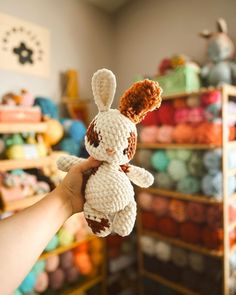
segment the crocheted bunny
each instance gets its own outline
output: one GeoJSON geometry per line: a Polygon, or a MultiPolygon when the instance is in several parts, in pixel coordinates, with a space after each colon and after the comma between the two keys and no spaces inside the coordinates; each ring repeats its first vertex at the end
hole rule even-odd
{"type": "MultiPolygon", "coordinates": [[[[153,110],[159,107],[161,103],[161,95],[162,91],[157,82],[146,80],[133,84],[124,94],[120,99],[119,110],[110,108],[115,93],[116,85],[116,80],[114,74],[109,70],[105,69],[101,69],[94,74],[92,80],[92,88],[95,102],[97,105],[99,112],[90,124],[85,137],[85,146],[90,156],[103,162],[98,168],[92,170],[91,174],[86,183],[85,194],[84,214],[88,224],[96,236],[104,237],[114,232],[122,236],[128,235],[132,230],[135,222],[136,214],[136,203],[134,199],[134,190],[130,181],[141,187],[149,187],[153,182],[153,177],[147,170],[127,163],[133,158],[136,149],[137,137],[136,123],[140,122],[148,112],[153,110]]],[[[79,163],[85,159],[69,156],[65,156],[58,159],[58,168],[67,172],[72,165],[79,163]]]]}

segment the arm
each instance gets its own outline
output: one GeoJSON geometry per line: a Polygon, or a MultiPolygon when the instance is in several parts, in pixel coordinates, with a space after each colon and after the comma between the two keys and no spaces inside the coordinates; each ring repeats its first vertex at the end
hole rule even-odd
{"type": "Polygon", "coordinates": [[[67,219],[74,213],[83,211],[83,200],[81,192],[81,187],[83,176],[83,172],[99,165],[98,161],[91,159],[91,158],[78,165],[73,166],[60,185],[43,199],[34,205],[4,220],[0,221],[0,262],[1,260],[0,275],[1,280],[0,289],[0,294],[8,295],[12,293],[18,286],[31,269],[39,256],[42,252],[52,237],[67,219]]]}
{"type": "Polygon", "coordinates": [[[77,156],[61,156],[57,161],[57,166],[59,170],[66,172],[70,171],[69,170],[73,165],[82,163],[87,160],[84,160],[86,159],[75,157],[77,156]]]}
{"type": "Polygon", "coordinates": [[[145,188],[150,186],[153,184],[154,178],[152,174],[143,168],[138,167],[133,165],[128,165],[126,172],[126,173],[128,177],[132,182],[138,186],[143,187],[145,188]]]}

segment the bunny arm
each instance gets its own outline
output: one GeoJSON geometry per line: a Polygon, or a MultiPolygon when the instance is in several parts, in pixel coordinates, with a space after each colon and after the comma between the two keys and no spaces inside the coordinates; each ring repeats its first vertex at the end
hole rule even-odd
{"type": "Polygon", "coordinates": [[[59,170],[66,172],[68,172],[71,167],[76,164],[82,163],[82,162],[86,160],[84,158],[80,158],[73,156],[61,156],[57,161],[57,166],[59,170]]]}
{"type": "Polygon", "coordinates": [[[136,166],[132,165],[128,165],[128,167],[126,171],[126,173],[129,179],[135,184],[140,187],[146,188],[152,185],[154,181],[154,178],[152,174],[143,168],[136,166]]]}

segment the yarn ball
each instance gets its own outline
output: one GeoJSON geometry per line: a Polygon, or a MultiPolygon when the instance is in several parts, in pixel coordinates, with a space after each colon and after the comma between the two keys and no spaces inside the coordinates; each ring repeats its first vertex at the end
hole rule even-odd
{"type": "Polygon", "coordinates": [[[73,266],[74,262],[74,256],[72,252],[73,251],[67,251],[63,253],[60,256],[60,267],[63,269],[67,269],[73,266]]]}
{"type": "Polygon", "coordinates": [[[47,125],[47,128],[45,133],[43,133],[43,138],[46,144],[50,146],[53,145],[57,144],[61,139],[63,136],[64,130],[63,132],[63,127],[58,120],[54,119],[50,119],[46,121],[47,125]]]}
{"type": "Polygon", "coordinates": [[[73,138],[66,137],[64,138],[60,141],[59,146],[60,150],[62,150],[70,154],[71,155],[73,155],[78,156],[80,149],[80,147],[73,138]]]}
{"type": "Polygon", "coordinates": [[[78,120],[72,120],[72,124],[70,126],[68,130],[68,132],[72,139],[74,139],[77,144],[81,144],[79,143],[84,139],[86,132],[86,128],[83,122],[78,120]]]}
{"type": "Polygon", "coordinates": [[[180,225],[180,236],[185,242],[189,243],[196,244],[200,242],[201,234],[201,229],[199,225],[194,223],[190,221],[187,221],[180,225]]]}
{"type": "Polygon", "coordinates": [[[201,233],[203,243],[207,248],[214,249],[221,249],[223,246],[223,238],[224,232],[223,234],[223,229],[213,229],[209,227],[204,227],[202,230],[202,235],[201,233]]]}
{"type": "Polygon", "coordinates": [[[197,96],[191,95],[193,96],[189,96],[186,100],[186,105],[191,108],[193,108],[197,107],[201,105],[201,102],[199,96],[197,96]]]}
{"type": "Polygon", "coordinates": [[[205,106],[216,103],[221,101],[221,92],[217,90],[213,90],[215,91],[206,92],[208,93],[203,93],[201,96],[201,103],[205,106]]]}
{"type": "Polygon", "coordinates": [[[196,152],[194,151],[191,156],[187,164],[187,166],[188,170],[191,175],[196,177],[200,177],[204,174],[205,170],[204,165],[202,160],[202,156],[203,156],[202,152],[196,152]]]}
{"type": "Polygon", "coordinates": [[[177,159],[172,159],[174,160],[171,160],[167,169],[169,173],[173,180],[178,181],[186,177],[188,173],[187,170],[186,163],[182,161],[177,159]]]}
{"type": "Polygon", "coordinates": [[[139,194],[138,192],[137,200],[138,198],[138,203],[141,209],[149,211],[152,209],[153,196],[150,194],[146,192],[140,192],[139,194]]]}
{"type": "Polygon", "coordinates": [[[156,136],[158,131],[158,127],[156,126],[149,126],[141,128],[139,135],[140,142],[148,143],[152,143],[156,142],[156,136]]]}
{"type": "Polygon", "coordinates": [[[34,272],[30,272],[25,278],[19,287],[20,291],[24,293],[32,292],[35,286],[36,282],[36,276],[34,272]]]}
{"type": "Polygon", "coordinates": [[[222,206],[214,205],[210,206],[209,206],[207,210],[206,217],[207,223],[210,228],[218,228],[223,227],[223,210],[222,206]]]}
{"type": "Polygon", "coordinates": [[[151,158],[151,162],[154,169],[162,172],[166,170],[169,163],[169,159],[164,151],[160,150],[159,150],[155,152],[154,152],[151,158]]]}
{"type": "Polygon", "coordinates": [[[37,276],[39,273],[44,271],[46,266],[46,262],[44,260],[40,260],[36,262],[31,271],[34,272],[35,275],[37,276]]]}
{"type": "Polygon", "coordinates": [[[153,213],[149,212],[141,212],[141,218],[142,224],[145,229],[152,230],[156,230],[158,222],[156,217],[153,213]]]}
{"type": "Polygon", "coordinates": [[[187,107],[186,100],[185,98],[177,98],[173,101],[173,105],[175,109],[184,108],[186,108],[187,107]]]}
{"type": "Polygon", "coordinates": [[[178,108],[175,112],[174,116],[174,120],[176,124],[180,124],[188,122],[189,113],[189,109],[187,108],[178,108]]]}
{"type": "Polygon", "coordinates": [[[195,130],[193,127],[188,124],[180,124],[176,126],[173,132],[173,138],[176,143],[194,143],[196,139],[195,130]]]}
{"type": "Polygon", "coordinates": [[[158,125],[159,121],[158,123],[157,113],[157,110],[153,110],[155,111],[149,112],[147,114],[141,122],[141,125],[146,126],[158,125]]]}
{"type": "Polygon", "coordinates": [[[50,251],[55,250],[53,249],[57,248],[58,244],[59,244],[59,240],[57,235],[54,235],[53,237],[48,244],[45,249],[45,251],[49,252],[50,251]]]}
{"type": "Polygon", "coordinates": [[[202,122],[204,119],[204,111],[202,107],[197,107],[190,109],[188,113],[188,122],[195,124],[198,123],[202,122]]]}
{"type": "Polygon", "coordinates": [[[190,158],[192,154],[192,151],[191,150],[183,149],[178,149],[176,152],[176,158],[183,161],[187,162],[190,158]]]}
{"type": "Polygon", "coordinates": [[[172,247],[171,256],[171,261],[177,266],[182,268],[187,266],[188,262],[188,258],[187,251],[181,248],[177,247],[172,247]]]}
{"type": "Polygon", "coordinates": [[[173,130],[174,130],[173,126],[166,125],[162,125],[164,126],[159,127],[158,131],[156,135],[156,141],[160,143],[171,143],[173,140],[172,133],[173,135],[173,130]]]}
{"type": "Polygon", "coordinates": [[[206,168],[210,174],[214,174],[220,170],[221,170],[222,162],[222,150],[220,149],[216,149],[209,151],[205,153],[204,154],[203,158],[203,162],[206,168]]]}
{"type": "Polygon", "coordinates": [[[153,256],[155,253],[155,245],[156,243],[154,239],[150,237],[146,236],[141,236],[140,240],[140,244],[142,252],[150,256],[153,256]]]}
{"type": "Polygon", "coordinates": [[[179,231],[179,227],[178,223],[173,220],[172,218],[166,217],[160,217],[162,218],[158,218],[156,227],[158,231],[158,232],[165,236],[171,237],[175,237],[178,236],[179,231]]]}
{"type": "Polygon", "coordinates": [[[153,199],[151,206],[154,213],[159,217],[165,216],[168,212],[169,204],[169,200],[167,198],[158,196],[155,196],[153,199]]]}
{"type": "Polygon", "coordinates": [[[236,220],[236,202],[234,201],[232,202],[231,200],[229,207],[229,221],[232,222],[236,220]]]}
{"type": "Polygon", "coordinates": [[[209,121],[213,121],[217,118],[220,117],[221,111],[221,103],[213,103],[215,104],[211,104],[206,107],[204,111],[204,115],[205,119],[209,121]]]}
{"type": "Polygon", "coordinates": [[[23,293],[18,289],[14,291],[13,295],[23,295],[23,293]]]}
{"type": "Polygon", "coordinates": [[[192,202],[188,202],[187,205],[186,214],[187,212],[187,218],[191,221],[201,224],[205,222],[206,218],[207,207],[204,204],[192,202]]]}
{"type": "Polygon", "coordinates": [[[155,173],[154,177],[154,181],[155,185],[159,188],[170,190],[175,187],[175,183],[174,181],[168,173],[164,172],[158,172],[160,173],[155,173]]]}
{"type": "Polygon", "coordinates": [[[35,287],[34,286],[35,291],[41,293],[45,291],[48,287],[49,282],[49,278],[47,272],[41,272],[37,277],[35,287]]]}
{"type": "Polygon", "coordinates": [[[171,217],[178,222],[184,222],[186,219],[186,204],[185,202],[180,200],[173,199],[170,201],[169,208],[169,212],[171,217]]]}
{"type": "Polygon", "coordinates": [[[187,176],[187,177],[180,180],[177,184],[177,190],[182,193],[189,194],[195,194],[199,192],[201,187],[201,184],[198,178],[191,176],[187,176]]]}
{"type": "Polygon", "coordinates": [[[47,257],[45,269],[47,272],[52,272],[56,270],[58,268],[59,264],[59,256],[57,255],[52,255],[54,256],[50,256],[48,259],[47,257]]]}
{"type": "Polygon", "coordinates": [[[157,114],[158,123],[162,125],[174,125],[174,108],[172,102],[168,102],[166,101],[162,103],[161,109],[158,109],[156,114],[157,114]]]}
{"type": "Polygon", "coordinates": [[[192,270],[197,272],[199,273],[203,273],[205,270],[205,257],[199,253],[191,252],[188,254],[188,258],[189,264],[192,270]]]}
{"type": "Polygon", "coordinates": [[[79,272],[77,268],[76,267],[72,267],[65,270],[66,281],[69,283],[73,283],[77,281],[79,277],[79,272]]]}
{"type": "Polygon", "coordinates": [[[138,161],[139,165],[148,170],[152,169],[151,168],[151,163],[152,151],[150,150],[143,149],[139,149],[137,152],[135,158],[137,163],[138,161]]]}
{"type": "Polygon", "coordinates": [[[166,243],[162,241],[157,241],[154,248],[155,254],[156,256],[160,261],[167,262],[170,260],[171,254],[171,248],[170,244],[166,243]]]}
{"type": "Polygon", "coordinates": [[[64,228],[61,228],[58,233],[59,244],[62,246],[65,246],[71,244],[74,240],[74,235],[69,232],[69,231],[64,228]]]}
{"type": "Polygon", "coordinates": [[[175,149],[167,149],[166,152],[167,157],[170,159],[176,159],[177,155],[176,157],[177,153],[177,150],[175,149]]]}
{"type": "Polygon", "coordinates": [[[51,289],[56,290],[60,289],[63,285],[65,281],[65,274],[62,269],[59,268],[57,269],[53,272],[49,273],[49,285],[51,289]]]}
{"type": "Polygon", "coordinates": [[[81,253],[76,253],[75,256],[75,266],[79,271],[82,275],[89,275],[93,271],[93,267],[89,256],[87,253],[83,252],[81,253]]]}

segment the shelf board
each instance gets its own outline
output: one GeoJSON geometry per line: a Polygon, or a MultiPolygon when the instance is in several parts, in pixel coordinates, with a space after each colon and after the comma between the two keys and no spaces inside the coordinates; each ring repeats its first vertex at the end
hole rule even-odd
{"type": "Polygon", "coordinates": [[[50,156],[46,156],[48,157],[44,157],[36,159],[31,159],[13,160],[0,160],[0,171],[5,171],[17,169],[24,169],[35,168],[44,167],[50,164],[51,163],[51,159],[50,156]]]}
{"type": "Polygon", "coordinates": [[[99,283],[101,283],[103,280],[104,279],[102,275],[94,277],[87,279],[83,282],[71,288],[70,288],[66,290],[59,294],[61,295],[80,295],[85,292],[99,283]]]}
{"type": "Polygon", "coordinates": [[[91,235],[88,236],[88,237],[80,241],[76,241],[70,244],[65,246],[61,246],[49,252],[45,252],[40,255],[39,260],[44,260],[52,256],[58,255],[65,252],[73,249],[86,242],[88,242],[98,237],[91,235]]]}
{"type": "Polygon", "coordinates": [[[143,189],[138,189],[138,191],[145,191],[150,193],[153,194],[164,196],[170,198],[174,198],[189,201],[199,202],[207,204],[221,204],[222,202],[222,200],[218,200],[213,197],[208,197],[204,195],[196,195],[186,194],[175,191],[168,190],[155,188],[147,188],[143,189]]]}
{"type": "Polygon", "coordinates": [[[3,207],[2,210],[3,212],[10,211],[14,211],[23,209],[31,206],[36,203],[42,199],[47,195],[44,194],[40,194],[42,195],[37,195],[23,198],[23,199],[16,200],[5,203],[3,203],[3,207]]]}
{"type": "Polygon", "coordinates": [[[17,133],[30,132],[34,132],[43,133],[47,131],[47,123],[43,122],[38,122],[40,123],[0,123],[0,134],[8,134],[17,133]]]}
{"type": "Polygon", "coordinates": [[[162,235],[158,233],[146,230],[142,230],[141,233],[143,235],[150,236],[150,237],[162,240],[166,242],[182,248],[203,254],[210,256],[216,257],[220,258],[223,257],[223,251],[217,250],[213,250],[199,246],[187,243],[182,241],[182,240],[174,238],[170,238],[162,235]]]}
{"type": "Polygon", "coordinates": [[[177,283],[171,281],[157,274],[152,273],[143,269],[142,271],[141,269],[141,274],[146,277],[159,283],[176,291],[180,293],[180,294],[189,295],[200,295],[196,292],[192,291],[189,289],[177,283]]]}
{"type": "Polygon", "coordinates": [[[169,144],[161,143],[138,143],[137,148],[140,149],[193,149],[204,150],[220,148],[221,146],[222,145],[204,144],[186,144],[168,143],[169,144]]]}

